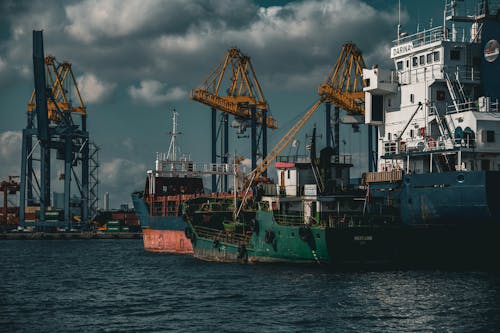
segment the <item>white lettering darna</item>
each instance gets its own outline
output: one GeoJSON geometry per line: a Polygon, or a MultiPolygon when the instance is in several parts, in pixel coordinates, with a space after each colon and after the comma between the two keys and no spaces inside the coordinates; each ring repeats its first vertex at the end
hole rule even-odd
{"type": "Polygon", "coordinates": [[[403,44],[392,48],[392,56],[396,56],[397,55],[406,53],[412,51],[413,47],[412,43],[411,42],[409,43],[403,44]]]}

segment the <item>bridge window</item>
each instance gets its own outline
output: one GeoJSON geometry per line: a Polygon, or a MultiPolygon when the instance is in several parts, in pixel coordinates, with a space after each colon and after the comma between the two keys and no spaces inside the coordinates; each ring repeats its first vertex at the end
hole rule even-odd
{"type": "Polygon", "coordinates": [[[425,56],[423,55],[422,54],[419,58],[419,64],[421,65],[425,65],[425,56]]]}
{"type": "Polygon", "coordinates": [[[410,102],[413,103],[414,103],[414,94],[410,94],[410,102]]]}
{"type": "Polygon", "coordinates": [[[495,132],[491,130],[487,130],[489,131],[486,131],[486,142],[495,142],[495,132]]]}
{"type": "Polygon", "coordinates": [[[436,91],[436,99],[440,101],[441,101],[445,100],[446,96],[445,91],[441,90],[437,90],[439,91],[436,91]]]}
{"type": "Polygon", "coordinates": [[[450,50],[450,60],[460,60],[460,50],[450,50]]]}
{"type": "Polygon", "coordinates": [[[436,62],[440,60],[440,53],[439,51],[435,51],[434,53],[433,51],[433,58],[434,62],[436,62]]]}
{"type": "Polygon", "coordinates": [[[399,71],[403,70],[403,61],[398,61],[396,65],[397,65],[397,70],[399,71]]]}
{"type": "Polygon", "coordinates": [[[418,59],[417,57],[413,57],[412,62],[413,67],[419,66],[418,65],[418,59]]]}
{"type": "Polygon", "coordinates": [[[427,53],[426,60],[428,64],[432,63],[432,53],[429,53],[428,55],[427,53]]]}

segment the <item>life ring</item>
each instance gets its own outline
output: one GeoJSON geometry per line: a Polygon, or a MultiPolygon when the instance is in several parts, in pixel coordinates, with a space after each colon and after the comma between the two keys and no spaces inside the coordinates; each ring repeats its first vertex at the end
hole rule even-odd
{"type": "Polygon", "coordinates": [[[432,137],[428,137],[426,140],[428,148],[432,149],[436,148],[436,140],[432,137]]]}
{"type": "Polygon", "coordinates": [[[269,244],[272,243],[275,238],[275,235],[273,231],[271,230],[267,230],[265,236],[265,242],[269,244]]]}

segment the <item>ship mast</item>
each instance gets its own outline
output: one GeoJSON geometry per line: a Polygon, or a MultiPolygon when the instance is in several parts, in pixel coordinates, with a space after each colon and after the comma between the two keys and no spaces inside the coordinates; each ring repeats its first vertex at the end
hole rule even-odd
{"type": "Polygon", "coordinates": [[[171,139],[166,159],[169,161],[177,161],[177,152],[179,149],[177,145],[177,135],[182,134],[182,133],[177,131],[177,116],[178,114],[174,108],[173,113],[173,128],[171,132],[170,131],[171,137],[171,139]]]}

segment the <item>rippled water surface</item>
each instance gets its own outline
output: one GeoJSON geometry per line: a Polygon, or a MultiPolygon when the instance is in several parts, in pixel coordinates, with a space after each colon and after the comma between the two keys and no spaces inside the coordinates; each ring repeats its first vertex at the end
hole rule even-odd
{"type": "Polygon", "coordinates": [[[141,240],[76,240],[72,241],[0,241],[0,331],[13,332],[65,332],[69,331],[128,332],[364,332],[500,332],[500,276],[494,273],[435,271],[333,272],[320,267],[281,265],[245,265],[202,262],[187,256],[144,253],[141,240]]]}

